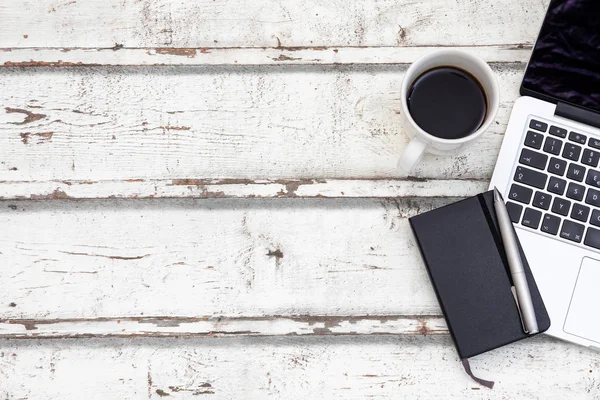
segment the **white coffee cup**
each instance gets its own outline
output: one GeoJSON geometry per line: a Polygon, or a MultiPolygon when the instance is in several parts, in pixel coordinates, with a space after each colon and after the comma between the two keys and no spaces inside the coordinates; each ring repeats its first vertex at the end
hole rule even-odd
{"type": "Polygon", "coordinates": [[[398,167],[408,173],[418,164],[425,152],[441,155],[452,154],[461,150],[468,145],[472,143],[484,133],[492,123],[497,113],[499,106],[499,89],[495,75],[487,63],[475,56],[462,51],[449,49],[434,52],[419,59],[410,66],[403,79],[401,90],[402,112],[407,122],[408,134],[413,138],[403,152],[398,163],[398,167]],[[414,81],[423,73],[434,68],[443,67],[456,67],[469,73],[477,79],[484,90],[487,101],[487,112],[483,122],[478,130],[467,136],[457,139],[446,139],[437,137],[425,131],[416,124],[409,111],[407,98],[414,81]]]}

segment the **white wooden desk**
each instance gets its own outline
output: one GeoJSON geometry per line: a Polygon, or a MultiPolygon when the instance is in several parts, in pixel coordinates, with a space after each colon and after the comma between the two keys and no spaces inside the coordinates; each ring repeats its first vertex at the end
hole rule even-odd
{"type": "Polygon", "coordinates": [[[259,0],[48,0],[40,1],[2,0],[0,14],[0,399],[216,398],[420,398],[567,399],[600,397],[600,358],[597,353],[541,336],[472,359],[479,376],[498,382],[492,391],[477,386],[462,370],[407,224],[410,216],[486,189],[524,67],[549,0],[367,0],[259,0]],[[400,114],[399,85],[409,62],[439,46],[460,48],[482,56],[499,76],[502,104],[495,124],[474,147],[454,157],[428,157],[411,178],[394,168],[407,139],[400,114]]]}

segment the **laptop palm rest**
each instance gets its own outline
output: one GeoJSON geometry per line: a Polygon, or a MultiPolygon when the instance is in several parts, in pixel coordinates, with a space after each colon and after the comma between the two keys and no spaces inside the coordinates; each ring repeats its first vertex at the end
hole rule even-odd
{"type": "Polygon", "coordinates": [[[565,332],[582,338],[600,343],[600,318],[591,311],[600,303],[600,291],[598,287],[600,280],[600,261],[585,257],[582,262],[568,312],[564,327],[565,332]]]}

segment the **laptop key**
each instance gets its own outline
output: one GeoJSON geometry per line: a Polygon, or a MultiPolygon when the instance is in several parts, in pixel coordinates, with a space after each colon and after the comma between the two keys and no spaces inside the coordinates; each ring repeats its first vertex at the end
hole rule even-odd
{"type": "Polygon", "coordinates": [[[550,192],[555,193],[553,194],[563,195],[564,192],[566,187],[567,182],[564,180],[559,178],[553,177],[551,177],[548,184],[547,190],[550,192]]]}
{"type": "Polygon", "coordinates": [[[562,155],[563,157],[573,161],[578,161],[581,154],[582,148],[576,144],[568,143],[564,145],[564,149],[562,155]]]}
{"type": "Polygon", "coordinates": [[[542,217],[542,213],[540,211],[529,208],[526,208],[523,218],[522,223],[522,225],[533,229],[537,229],[539,226],[542,217]]]}
{"type": "Polygon", "coordinates": [[[562,138],[566,138],[567,136],[567,130],[563,128],[560,128],[555,126],[551,126],[549,132],[552,135],[562,138]]]}
{"type": "Polygon", "coordinates": [[[532,189],[521,186],[520,185],[512,184],[509,192],[508,199],[526,204],[529,204],[533,193],[532,189]]]}
{"type": "Polygon", "coordinates": [[[588,204],[595,206],[600,207],[600,191],[595,190],[590,188],[588,191],[585,201],[588,204]]]}
{"type": "Polygon", "coordinates": [[[507,210],[511,219],[512,223],[519,223],[521,215],[523,208],[523,206],[512,202],[507,202],[506,204],[507,210]]]}
{"type": "Polygon", "coordinates": [[[544,154],[533,151],[523,147],[519,161],[522,164],[526,165],[531,166],[538,169],[543,170],[545,169],[548,158],[548,156],[544,154]]]}
{"type": "Polygon", "coordinates": [[[579,182],[582,182],[585,176],[586,168],[582,166],[572,163],[569,166],[567,173],[567,178],[575,180],[579,182]]]}
{"type": "Polygon", "coordinates": [[[561,220],[560,218],[546,213],[542,221],[541,230],[546,233],[553,235],[556,235],[558,232],[561,220]]]}
{"type": "Polygon", "coordinates": [[[563,176],[565,172],[567,164],[567,161],[552,157],[550,160],[548,167],[548,172],[549,172],[556,175],[563,176]]]}
{"type": "Polygon", "coordinates": [[[552,207],[552,212],[563,216],[568,216],[571,203],[571,202],[567,200],[557,197],[555,197],[552,207]]]}
{"type": "Polygon", "coordinates": [[[563,142],[557,139],[551,137],[547,137],[544,144],[544,152],[550,153],[551,154],[556,155],[560,154],[563,142]]]}
{"type": "Polygon", "coordinates": [[[560,234],[560,237],[577,243],[581,242],[585,228],[584,225],[567,220],[564,220],[560,234]]]}
{"type": "Polygon", "coordinates": [[[576,132],[571,132],[569,135],[569,140],[582,144],[585,144],[587,140],[587,136],[584,135],[576,132]]]}
{"type": "Polygon", "coordinates": [[[543,132],[547,132],[546,131],[548,127],[548,124],[532,119],[529,126],[531,129],[535,129],[543,132]]]}
{"type": "Polygon", "coordinates": [[[592,213],[589,223],[596,226],[600,226],[600,210],[595,209],[595,210],[592,211],[592,213]]]}
{"type": "Polygon", "coordinates": [[[542,147],[544,135],[537,133],[533,131],[528,131],[525,140],[524,145],[538,150],[542,147]]]}
{"type": "Polygon", "coordinates": [[[594,148],[596,149],[600,149],[600,139],[590,138],[588,144],[589,146],[594,148]]]}
{"type": "Polygon", "coordinates": [[[572,211],[570,217],[574,219],[582,222],[586,222],[588,218],[590,212],[590,208],[586,206],[579,204],[575,203],[573,206],[572,211]]]}
{"type": "Polygon", "coordinates": [[[600,188],[600,171],[598,171],[590,169],[588,172],[586,180],[586,184],[587,184],[594,187],[600,188]]]}
{"type": "Polygon", "coordinates": [[[583,152],[583,157],[582,155],[581,161],[582,163],[593,167],[597,167],[600,160],[600,152],[589,149],[585,149],[583,152]]]}
{"type": "Polygon", "coordinates": [[[535,207],[545,210],[548,210],[550,206],[552,198],[552,196],[548,194],[541,192],[537,191],[534,197],[534,199],[532,205],[535,207]]]}
{"type": "Polygon", "coordinates": [[[547,175],[543,173],[532,170],[524,167],[518,166],[515,171],[514,180],[518,182],[526,185],[535,187],[540,189],[544,189],[547,181],[547,175]]]}
{"type": "Polygon", "coordinates": [[[600,230],[595,229],[590,227],[591,228],[588,228],[584,242],[584,244],[593,247],[597,249],[600,249],[600,230]]]}
{"type": "Polygon", "coordinates": [[[531,148],[538,150],[542,147],[544,138],[544,135],[540,133],[533,131],[528,131],[525,138],[524,145],[531,148]]]}
{"type": "Polygon", "coordinates": [[[566,195],[567,197],[578,201],[582,201],[584,196],[585,191],[585,187],[581,185],[571,182],[570,182],[568,186],[566,195]]]}

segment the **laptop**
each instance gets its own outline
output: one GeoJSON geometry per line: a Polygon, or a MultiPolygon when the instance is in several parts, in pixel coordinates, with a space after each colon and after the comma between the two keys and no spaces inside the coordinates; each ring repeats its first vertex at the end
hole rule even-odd
{"type": "Polygon", "coordinates": [[[515,103],[491,182],[490,188],[496,187],[502,192],[514,224],[550,316],[551,326],[546,334],[585,346],[600,348],[600,204],[600,17],[600,0],[552,0],[528,64],[520,90],[522,96],[515,103]]]}

